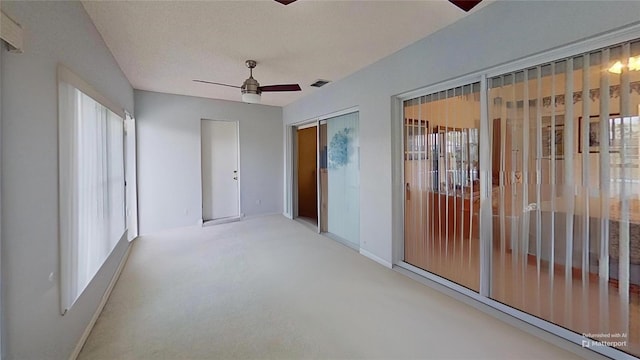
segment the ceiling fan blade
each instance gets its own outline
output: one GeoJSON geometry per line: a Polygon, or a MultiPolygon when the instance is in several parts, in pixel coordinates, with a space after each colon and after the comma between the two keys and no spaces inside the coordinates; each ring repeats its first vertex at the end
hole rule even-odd
{"type": "Polygon", "coordinates": [[[281,4],[286,5],[290,4],[296,1],[297,0],[274,0],[277,2],[281,4]]]}
{"type": "Polygon", "coordinates": [[[197,82],[209,84],[218,85],[230,87],[237,88],[242,88],[239,86],[237,86],[220,83],[212,82],[211,81],[199,80],[196,80],[198,79],[192,81],[197,82]]]}
{"type": "Polygon", "coordinates": [[[263,92],[278,92],[297,91],[301,91],[300,85],[296,84],[284,84],[280,85],[274,85],[262,86],[258,88],[263,92]]]}
{"type": "Polygon", "coordinates": [[[449,2],[455,5],[461,9],[466,12],[470,11],[472,8],[479,4],[482,0],[449,0],[449,2]]]}

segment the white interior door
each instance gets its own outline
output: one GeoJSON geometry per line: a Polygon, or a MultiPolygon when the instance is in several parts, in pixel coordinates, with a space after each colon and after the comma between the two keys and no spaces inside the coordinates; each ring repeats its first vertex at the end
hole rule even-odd
{"type": "Polygon", "coordinates": [[[239,189],[238,152],[238,122],[202,120],[201,127],[202,145],[202,170],[203,192],[203,220],[219,219],[239,216],[239,189]]]}
{"type": "Polygon", "coordinates": [[[127,115],[125,122],[125,143],[126,189],[126,212],[128,235],[129,242],[138,236],[138,218],[137,195],[137,181],[136,138],[136,132],[135,119],[134,119],[127,115]]]}

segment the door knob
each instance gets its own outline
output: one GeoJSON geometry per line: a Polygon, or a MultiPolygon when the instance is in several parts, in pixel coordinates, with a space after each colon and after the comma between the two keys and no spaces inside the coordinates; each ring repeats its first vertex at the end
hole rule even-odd
{"type": "Polygon", "coordinates": [[[236,175],[233,179],[236,180],[238,179],[236,175]]]}

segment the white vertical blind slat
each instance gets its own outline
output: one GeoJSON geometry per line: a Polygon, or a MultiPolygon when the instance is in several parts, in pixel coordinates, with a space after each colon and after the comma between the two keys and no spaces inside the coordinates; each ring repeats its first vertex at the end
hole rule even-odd
{"type": "Polygon", "coordinates": [[[542,67],[537,65],[536,72],[536,123],[535,127],[536,135],[536,159],[535,166],[536,188],[536,228],[535,232],[536,238],[536,295],[536,309],[540,314],[542,303],[542,291],[541,287],[542,277],[541,270],[542,272],[542,212],[541,208],[542,196],[542,158],[543,154],[542,131],[542,67]]]}
{"type": "MultiPolygon", "coordinates": [[[[621,325],[619,330],[625,333],[629,334],[629,305],[630,269],[630,249],[629,226],[629,198],[627,181],[631,180],[628,168],[632,165],[628,158],[632,155],[629,149],[632,124],[630,102],[630,76],[628,68],[623,67],[621,75],[620,94],[620,110],[622,124],[620,134],[621,138],[620,161],[621,166],[620,173],[620,192],[619,197],[620,207],[619,211],[620,215],[619,224],[619,266],[618,270],[619,276],[619,282],[618,286],[620,305],[621,309],[620,313],[621,325]],[[626,128],[627,124],[630,130],[627,134],[626,128]]],[[[622,48],[622,60],[626,63],[630,57],[630,43],[625,43],[622,48]]]]}
{"type": "Polygon", "coordinates": [[[531,213],[529,207],[530,175],[530,117],[529,71],[525,70],[523,74],[523,108],[522,137],[522,162],[521,187],[523,192],[521,205],[522,207],[522,227],[520,236],[523,242],[523,248],[521,256],[521,272],[520,276],[522,280],[522,289],[521,294],[522,300],[522,304],[525,304],[526,289],[529,285],[527,280],[528,258],[530,246],[529,245],[530,239],[529,234],[531,213]]]}
{"type": "MultiPolygon", "coordinates": [[[[588,143],[588,126],[590,115],[590,109],[591,101],[582,101],[581,121],[583,125],[579,125],[580,133],[577,135],[580,137],[579,144],[582,144],[581,154],[582,166],[582,197],[583,203],[581,228],[582,238],[582,245],[581,268],[582,307],[581,314],[589,314],[589,309],[592,302],[590,295],[590,235],[590,201],[591,197],[590,174],[590,159],[588,143]]],[[[582,60],[582,99],[589,99],[590,82],[591,62],[589,53],[583,55],[582,60]]],[[[583,316],[583,324],[584,328],[589,328],[592,322],[590,316],[583,316]]]]}
{"type": "MultiPolygon", "coordinates": [[[[599,269],[599,300],[601,308],[609,308],[609,219],[609,205],[611,173],[610,168],[609,141],[600,141],[599,161],[600,171],[600,177],[599,181],[600,187],[600,246],[599,269]]],[[[601,53],[600,80],[600,113],[599,120],[600,134],[608,134],[609,130],[609,98],[608,96],[610,87],[609,82],[608,69],[610,50],[605,48],[601,53]]],[[[608,311],[600,311],[600,330],[609,332],[610,327],[610,319],[608,311]]]]}
{"type": "MultiPolygon", "coordinates": [[[[631,114],[629,93],[630,85],[629,70],[623,68],[621,73],[620,96],[621,131],[620,132],[621,141],[620,158],[620,193],[619,197],[620,201],[619,237],[619,291],[623,300],[626,300],[626,307],[628,310],[630,260],[629,235],[629,197],[627,193],[628,189],[627,183],[630,179],[628,169],[631,164],[628,160],[630,154],[629,149],[630,141],[629,137],[631,130],[628,134],[625,130],[627,126],[631,129],[631,114]]],[[[622,59],[626,62],[630,55],[630,43],[625,43],[622,48],[622,59]]]]}
{"type": "Polygon", "coordinates": [[[480,220],[480,280],[479,293],[483,296],[491,296],[492,290],[491,268],[493,259],[493,243],[492,200],[492,171],[491,162],[492,126],[489,106],[488,85],[486,75],[481,78],[480,97],[480,121],[479,142],[480,198],[480,212],[479,216],[480,220]]]}
{"type": "MultiPolygon", "coordinates": [[[[600,246],[599,277],[604,281],[609,281],[609,208],[610,186],[610,168],[609,141],[600,141],[599,161],[600,171],[600,212],[601,216],[600,221],[600,246]]],[[[607,95],[609,92],[609,79],[608,74],[609,54],[609,49],[604,49],[601,55],[601,66],[600,89],[600,134],[609,134],[609,99],[607,95]]]]}
{"type": "Polygon", "coordinates": [[[542,189],[542,158],[543,154],[542,131],[542,67],[538,66],[536,69],[537,77],[536,81],[537,85],[536,116],[536,201],[536,266],[538,290],[540,286],[541,274],[542,244],[542,216],[541,207],[542,197],[541,193],[542,189]]]}
{"type": "MultiPolygon", "coordinates": [[[[582,255],[581,260],[582,264],[581,269],[583,288],[588,286],[590,266],[589,261],[590,246],[589,235],[589,228],[590,210],[589,208],[591,196],[590,175],[590,159],[588,143],[589,136],[587,123],[589,123],[590,115],[590,101],[582,101],[582,113],[581,120],[583,125],[579,126],[580,132],[580,139],[579,143],[583,148],[578,150],[582,152],[582,182],[583,190],[582,194],[583,204],[582,229],[581,227],[582,237],[582,255]]],[[[590,81],[590,54],[586,53],[583,57],[582,74],[582,99],[586,99],[589,97],[590,81]]]]}
{"type": "MultiPolygon", "coordinates": [[[[550,127],[549,131],[550,135],[550,173],[549,184],[551,192],[550,205],[550,223],[549,227],[550,231],[550,255],[548,273],[549,271],[549,302],[553,304],[555,289],[555,245],[556,241],[555,236],[556,225],[555,221],[556,209],[556,198],[557,196],[556,181],[557,174],[556,169],[556,158],[557,153],[556,142],[556,133],[555,135],[556,124],[556,62],[551,62],[551,105],[550,127]]],[[[556,309],[552,306],[550,314],[550,319],[554,322],[556,309]]]]}
{"type": "Polygon", "coordinates": [[[565,279],[568,290],[572,281],[573,251],[573,240],[575,195],[574,172],[574,138],[574,118],[573,95],[574,91],[573,58],[566,59],[565,76],[565,87],[564,91],[565,97],[565,115],[563,144],[564,152],[564,182],[563,201],[565,204],[566,215],[565,224],[565,243],[566,249],[564,262],[565,268],[565,279]]]}
{"type": "MultiPolygon", "coordinates": [[[[502,100],[500,104],[500,114],[498,127],[500,125],[500,144],[499,173],[499,216],[500,256],[499,254],[500,262],[499,268],[503,270],[500,271],[501,277],[500,282],[503,283],[506,281],[507,272],[505,271],[506,267],[506,254],[507,250],[506,241],[506,218],[505,201],[506,196],[505,192],[506,182],[506,155],[507,149],[506,145],[507,133],[507,122],[508,116],[507,105],[509,101],[506,90],[502,94],[502,100]]],[[[501,296],[505,296],[506,289],[501,285],[500,290],[501,296]]],[[[506,78],[506,76],[502,78],[503,86],[506,78]]]]}
{"type": "Polygon", "coordinates": [[[565,292],[565,310],[564,314],[566,323],[572,323],[572,307],[574,306],[573,297],[573,263],[574,241],[575,186],[574,181],[574,107],[573,103],[574,83],[574,65],[573,58],[566,59],[565,70],[565,87],[564,91],[565,97],[565,116],[563,140],[564,176],[564,189],[562,199],[565,205],[565,234],[564,238],[565,246],[565,260],[564,258],[565,282],[564,286],[565,292]]]}

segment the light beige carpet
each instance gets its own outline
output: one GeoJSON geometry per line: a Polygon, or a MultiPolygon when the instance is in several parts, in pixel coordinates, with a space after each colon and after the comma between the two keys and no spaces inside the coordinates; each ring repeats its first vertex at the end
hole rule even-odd
{"type": "Polygon", "coordinates": [[[134,242],[130,258],[103,312],[99,318],[80,355],[79,359],[169,359],[351,358],[566,359],[572,359],[576,356],[504,323],[368,259],[332,240],[316,234],[306,226],[279,216],[268,216],[209,227],[178,229],[140,238],[134,242]]]}

